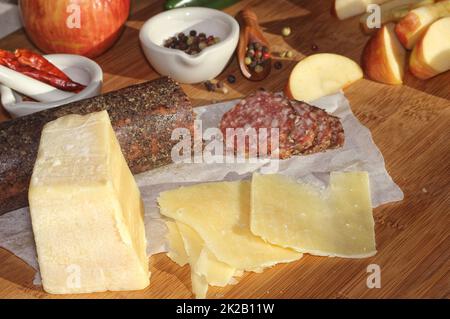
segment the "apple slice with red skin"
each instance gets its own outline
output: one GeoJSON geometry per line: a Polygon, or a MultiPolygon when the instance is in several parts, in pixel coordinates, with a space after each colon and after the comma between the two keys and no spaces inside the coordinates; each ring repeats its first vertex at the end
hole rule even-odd
{"type": "Polygon", "coordinates": [[[419,79],[427,79],[433,77],[450,69],[450,16],[436,21],[429,27],[421,39],[416,44],[411,54],[409,62],[410,72],[419,79]]]}
{"type": "Polygon", "coordinates": [[[403,80],[405,60],[406,51],[405,50],[395,35],[393,23],[388,23],[380,29],[370,38],[363,51],[362,58],[362,63],[363,69],[367,77],[375,81],[388,84],[402,84],[403,80]]]}
{"type": "Polygon", "coordinates": [[[398,22],[395,28],[395,31],[399,40],[405,48],[412,49],[416,43],[421,37],[428,27],[435,21],[443,17],[450,16],[450,0],[443,1],[440,1],[433,4],[417,8],[412,10],[398,22]]]}

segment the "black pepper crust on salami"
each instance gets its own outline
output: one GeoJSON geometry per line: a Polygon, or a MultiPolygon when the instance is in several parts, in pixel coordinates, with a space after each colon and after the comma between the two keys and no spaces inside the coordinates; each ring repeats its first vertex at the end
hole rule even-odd
{"type": "Polygon", "coordinates": [[[28,187],[38,149],[42,128],[48,122],[65,115],[72,114],[86,114],[103,110],[107,110],[120,145],[131,171],[135,174],[171,163],[171,150],[176,141],[171,141],[172,130],[178,127],[189,128],[192,132],[195,118],[190,101],[177,83],[170,78],[164,77],[155,80],[132,86],[92,98],[0,123],[0,215],[12,210],[27,206],[28,187]]]}
{"type": "MultiPolygon", "coordinates": [[[[333,116],[321,109],[300,101],[289,100],[281,93],[273,93],[262,91],[250,95],[244,99],[233,108],[224,114],[220,123],[220,127],[225,137],[225,132],[227,128],[244,128],[245,132],[252,128],[258,130],[261,128],[279,128],[279,158],[284,159],[288,158],[294,155],[306,155],[324,151],[328,149],[341,147],[344,142],[344,131],[339,118],[333,116]]],[[[252,146],[246,145],[246,150],[249,150],[252,146]]],[[[270,153],[270,143],[268,143],[269,149],[268,156],[270,153]]]]}

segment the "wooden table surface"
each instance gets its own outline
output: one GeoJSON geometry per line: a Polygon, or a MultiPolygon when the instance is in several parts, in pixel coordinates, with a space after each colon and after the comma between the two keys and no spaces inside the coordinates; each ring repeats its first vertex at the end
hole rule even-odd
{"type": "MultiPolygon", "coordinates": [[[[409,298],[419,297],[449,298],[450,242],[449,238],[450,176],[450,71],[427,81],[419,81],[408,73],[403,86],[389,86],[363,79],[346,89],[345,93],[357,118],[371,130],[375,142],[383,154],[388,172],[405,193],[404,201],[384,205],[374,210],[375,227],[378,253],[373,257],[359,260],[306,256],[297,262],[279,265],[260,274],[250,273],[241,278],[237,285],[220,288],[211,288],[208,297],[215,298],[409,298]],[[381,271],[381,289],[369,289],[366,284],[368,264],[379,264],[381,271]]],[[[237,63],[234,59],[219,78],[224,80],[231,73],[238,78],[227,95],[207,92],[202,85],[182,85],[195,106],[243,96],[261,87],[271,90],[282,90],[295,62],[312,53],[312,44],[318,45],[318,52],[338,53],[359,61],[363,46],[368,38],[359,31],[358,18],[340,21],[330,16],[330,1],[254,0],[239,3],[227,9],[228,13],[234,15],[247,4],[251,4],[256,12],[274,51],[292,50],[295,56],[290,60],[284,60],[282,70],[274,70],[264,82],[245,81],[238,71],[237,63]],[[293,33],[287,38],[281,38],[280,33],[283,26],[291,26],[293,33]]],[[[142,291],[101,293],[85,295],[52,296],[32,284],[35,271],[8,251],[0,249],[0,298],[47,298],[78,297],[101,298],[191,298],[189,266],[179,267],[162,254],[149,258],[152,276],[151,286],[142,291]]],[[[161,10],[163,1],[137,1],[133,2],[131,14],[123,35],[113,48],[96,60],[104,70],[104,92],[159,77],[146,60],[139,46],[138,33],[143,22],[161,10]]],[[[16,48],[34,48],[22,30],[0,40],[0,48],[12,50],[16,48]]],[[[7,114],[1,110],[0,120],[7,120],[7,114]]]]}

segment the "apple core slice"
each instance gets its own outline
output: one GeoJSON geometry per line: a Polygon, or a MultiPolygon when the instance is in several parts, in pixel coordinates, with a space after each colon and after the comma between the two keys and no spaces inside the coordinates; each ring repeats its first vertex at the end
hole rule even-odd
{"type": "Polygon", "coordinates": [[[328,53],[320,53],[309,56],[298,62],[291,73],[286,90],[286,94],[291,98],[298,100],[309,102],[324,96],[335,93],[363,77],[362,71],[358,64],[352,60],[346,57],[340,55],[328,53]]]}

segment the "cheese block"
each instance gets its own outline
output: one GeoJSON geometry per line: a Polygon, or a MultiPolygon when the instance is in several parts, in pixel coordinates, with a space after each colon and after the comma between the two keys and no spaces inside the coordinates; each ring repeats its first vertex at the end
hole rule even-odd
{"type": "Polygon", "coordinates": [[[335,256],[353,258],[360,258],[372,256],[376,253],[374,229],[368,174],[364,172],[333,172],[330,176],[330,187],[324,191],[310,185],[295,182],[289,178],[281,175],[266,175],[254,174],[252,180],[252,190],[251,231],[271,243],[296,250],[300,252],[323,256],[335,256]]]}
{"type": "Polygon", "coordinates": [[[143,214],[143,206],[137,186],[123,156],[106,111],[84,115],[68,115],[48,123],[42,132],[38,153],[31,180],[29,191],[30,210],[43,286],[44,290],[50,293],[61,294],[144,289],[149,283],[149,274],[143,214]]]}
{"type": "Polygon", "coordinates": [[[161,214],[174,219],[193,228],[203,241],[212,254],[220,261],[238,270],[253,270],[271,266],[283,262],[289,262],[301,258],[301,254],[292,250],[276,246],[268,243],[251,233],[250,228],[250,182],[223,182],[200,184],[168,191],[161,193],[158,199],[161,214]]]}
{"type": "Polygon", "coordinates": [[[168,244],[168,249],[167,256],[181,267],[187,264],[189,260],[184,245],[183,240],[177,226],[176,222],[168,220],[170,221],[166,221],[166,225],[168,229],[168,232],[166,237],[168,244]]]}

